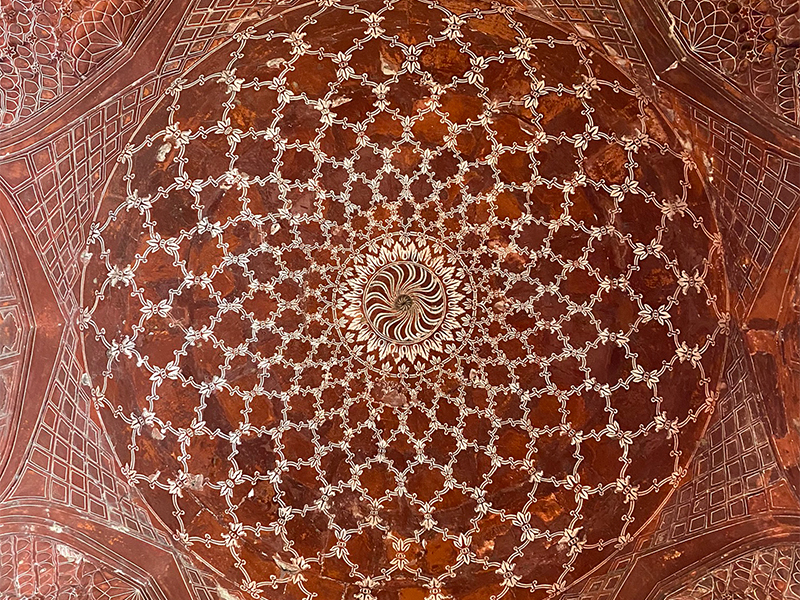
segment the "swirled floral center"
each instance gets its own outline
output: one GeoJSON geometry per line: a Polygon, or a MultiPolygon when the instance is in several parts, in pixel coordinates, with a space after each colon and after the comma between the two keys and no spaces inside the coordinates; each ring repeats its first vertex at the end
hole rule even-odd
{"type": "Polygon", "coordinates": [[[469,328],[472,302],[470,298],[472,288],[468,276],[453,252],[435,240],[422,236],[392,234],[374,240],[353,254],[342,272],[337,309],[343,318],[341,333],[357,357],[378,370],[390,372],[424,372],[446,361],[461,343],[463,331],[469,328]]]}
{"type": "Polygon", "coordinates": [[[387,340],[400,344],[417,343],[429,337],[442,325],[447,309],[447,301],[443,283],[431,270],[422,264],[405,261],[387,265],[379,269],[370,280],[364,292],[363,301],[363,311],[369,323],[377,334],[387,340]]]}

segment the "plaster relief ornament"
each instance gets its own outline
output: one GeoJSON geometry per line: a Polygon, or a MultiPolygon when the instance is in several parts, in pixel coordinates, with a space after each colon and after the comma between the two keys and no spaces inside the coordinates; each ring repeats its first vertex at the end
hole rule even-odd
{"type": "Polygon", "coordinates": [[[232,587],[254,598],[554,598],[630,541],[655,513],[685,472],[716,398],[728,324],[718,230],[697,170],[666,122],[629,80],[580,40],[498,4],[473,6],[417,0],[343,3],[329,0],[273,10],[263,22],[241,30],[171,85],[124,149],[90,233],[81,318],[91,393],[129,481],[137,486],[172,536],[232,587]]]}
{"type": "Polygon", "coordinates": [[[150,7],[150,0],[90,0],[78,2],[66,1],[17,0],[0,3],[0,108],[0,129],[18,125],[67,94],[121,50],[128,42],[150,7]]]}

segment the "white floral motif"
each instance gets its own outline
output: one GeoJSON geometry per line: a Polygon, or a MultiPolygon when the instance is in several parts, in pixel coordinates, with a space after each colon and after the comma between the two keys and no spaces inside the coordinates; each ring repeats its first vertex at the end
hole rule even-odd
{"type": "Polygon", "coordinates": [[[389,237],[371,244],[354,257],[343,277],[344,291],[337,306],[346,320],[346,335],[352,340],[350,344],[376,356],[378,361],[420,363],[430,360],[433,352],[441,353],[456,341],[456,331],[463,326],[468,301],[463,292],[465,273],[454,258],[444,249],[418,237],[389,237]]]}
{"type": "Polygon", "coordinates": [[[87,378],[92,398],[126,439],[124,472],[133,485],[171,495],[175,537],[199,552],[212,545],[226,549],[241,572],[240,588],[261,599],[278,586],[300,597],[325,560],[350,566],[348,586],[360,600],[370,600],[412,575],[430,600],[447,600],[472,565],[494,575],[506,594],[563,591],[580,553],[629,542],[641,522],[641,498],[677,481],[685,471],[685,424],[713,406],[717,340],[731,325],[716,298],[721,238],[705,215],[689,155],[671,147],[652,131],[641,92],[603,78],[614,68],[599,68],[580,39],[540,27],[501,2],[459,14],[433,0],[422,13],[434,15],[424,37],[397,25],[407,6],[388,0],[373,6],[318,0],[292,15],[238,32],[227,66],[175,82],[155,111],[164,121],[120,149],[123,194],[106,199],[86,250],[88,304],[79,311],[79,327],[105,364],[87,378]],[[597,483],[577,468],[562,472],[546,459],[592,461],[585,448],[599,440],[621,454],[619,468],[597,483]],[[589,525],[596,496],[624,507],[617,529],[600,541],[589,525]],[[219,503],[222,528],[214,535],[188,527],[195,496],[219,503]],[[651,187],[638,167],[655,156],[673,160],[686,177],[651,187]],[[564,573],[546,582],[521,556],[540,543],[549,548],[564,573]],[[380,569],[369,577],[352,550],[365,542],[365,531],[384,538],[380,569]],[[701,339],[686,337],[682,308],[698,296],[712,334],[701,339]],[[643,435],[667,457],[651,480],[634,475],[643,435]],[[258,581],[243,549],[260,538],[278,545],[264,557],[275,574],[258,581]],[[440,577],[421,568],[422,546],[435,540],[453,549],[440,577]],[[664,402],[678,370],[702,380],[692,397],[702,403],[664,402]],[[533,504],[509,510],[495,490],[508,477],[528,488],[533,504]],[[123,414],[112,374],[123,368],[135,375],[134,410],[123,414]],[[164,185],[148,179],[147,150],[156,142],[170,154],[164,185]],[[155,440],[173,454],[177,466],[149,470],[141,449],[155,440]],[[599,179],[597,151],[610,147],[623,158],[623,175],[599,179]],[[602,111],[611,94],[633,117],[621,138],[602,111]],[[492,520],[513,531],[515,547],[491,548],[481,527],[492,520]],[[633,425],[624,413],[626,396],[644,395],[656,414],[633,425]],[[215,94],[215,110],[195,121],[184,91],[215,94]],[[567,497],[573,521],[544,522],[536,510],[567,497]],[[213,445],[222,468],[192,474],[192,459],[213,445]],[[657,361],[641,350],[643,330],[665,336],[657,361]],[[541,60],[544,53],[579,56],[563,73],[541,60]],[[701,242],[687,253],[670,236],[689,227],[701,242]],[[400,533],[394,507],[406,503],[416,528],[400,533]],[[162,399],[178,389],[187,416],[179,421],[162,399]],[[582,117],[554,120],[558,97],[576,106],[582,117]],[[454,523],[442,503],[464,498],[464,523],[454,523]],[[331,530],[314,551],[315,536],[293,537],[309,524],[331,530]],[[498,27],[508,27],[499,46],[475,43],[498,27]],[[602,419],[588,432],[575,419],[594,410],[602,419]],[[213,170],[198,161],[211,146],[221,150],[213,170]],[[453,108],[465,92],[475,102],[466,117],[453,108]],[[347,31],[320,30],[340,14],[349,22],[347,31]],[[443,78],[438,52],[458,57],[443,78]],[[471,482],[460,465],[467,458],[480,466],[471,482]],[[109,308],[112,296],[132,307],[124,316],[109,308]],[[603,367],[609,354],[621,365],[613,378],[603,367]],[[309,65],[325,86],[307,89],[309,65]],[[644,213],[655,215],[655,225],[632,222],[644,213]],[[538,407],[555,404],[555,423],[538,407]],[[397,132],[388,142],[377,130],[388,126],[397,132]],[[271,507],[255,518],[247,504],[271,507]],[[517,73],[507,87],[496,74],[517,73]],[[220,424],[219,405],[233,418],[220,424]]]}

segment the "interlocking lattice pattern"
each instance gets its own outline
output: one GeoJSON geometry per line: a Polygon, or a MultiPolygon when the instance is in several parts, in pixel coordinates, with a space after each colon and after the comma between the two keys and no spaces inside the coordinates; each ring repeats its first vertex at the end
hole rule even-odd
{"type": "Polygon", "coordinates": [[[131,482],[138,484],[179,540],[232,576],[253,596],[340,597],[350,588],[365,600],[385,589],[414,588],[433,600],[469,589],[502,596],[514,588],[557,594],[580,571],[632,537],[635,515],[652,511],[669,485],[678,482],[704,412],[713,406],[727,316],[718,304],[720,242],[694,167],[641,94],[581,42],[496,5],[461,14],[437,3],[344,5],[329,1],[284,16],[296,29],[268,24],[238,33],[234,47],[210,57],[199,72],[178,80],[141,134],[121,155],[121,174],[89,236],[83,323],[95,396],[131,482]]]}
{"type": "Polygon", "coordinates": [[[658,529],[652,540],[652,546],[665,546],[672,542],[681,541],[706,532],[711,528],[730,522],[754,512],[748,500],[759,494],[766,497],[768,488],[779,476],[776,460],[758,406],[759,391],[752,370],[744,341],[738,333],[731,336],[725,374],[727,390],[719,402],[702,444],[692,463],[692,478],[678,489],[670,502],[661,512],[658,529]]]}
{"type": "Polygon", "coordinates": [[[646,65],[645,57],[620,5],[619,0],[529,0],[518,3],[524,7],[541,8],[558,23],[569,24],[586,40],[598,44],[607,56],[626,72],[630,72],[640,84],[649,81],[652,77],[646,65]]]}
{"type": "Polygon", "coordinates": [[[78,257],[85,246],[88,227],[97,208],[100,192],[116,162],[116,158],[142,117],[152,105],[160,81],[148,78],[135,88],[122,94],[92,112],[56,137],[35,145],[23,153],[5,159],[0,165],[0,177],[12,192],[12,200],[31,235],[31,239],[63,313],[71,317],[79,309],[74,286],[79,282],[82,266],[78,257]]]}
{"type": "Polygon", "coordinates": [[[258,0],[195,0],[188,15],[179,32],[175,44],[170,47],[163,66],[162,75],[177,76],[182,74],[222,43],[229,40],[234,32],[262,19],[261,15],[266,14],[280,6],[287,7],[296,3],[290,0],[269,3],[258,0]]]}
{"type": "Polygon", "coordinates": [[[740,127],[694,104],[690,103],[690,118],[685,121],[695,139],[709,148],[711,173],[714,183],[714,191],[719,201],[718,218],[725,240],[728,274],[732,288],[737,294],[739,307],[748,307],[752,301],[795,213],[800,205],[800,160],[757,138],[740,127]]]}
{"type": "Polygon", "coordinates": [[[26,464],[9,496],[10,499],[27,498],[45,499],[57,506],[68,506],[76,509],[89,518],[108,523],[115,527],[124,527],[129,533],[156,544],[167,545],[168,541],[162,532],[155,528],[141,500],[119,475],[112,451],[100,428],[90,417],[90,405],[85,389],[80,384],[81,370],[75,356],[78,337],[74,327],[70,327],[65,333],[59,358],[61,365],[55,375],[26,464]]]}

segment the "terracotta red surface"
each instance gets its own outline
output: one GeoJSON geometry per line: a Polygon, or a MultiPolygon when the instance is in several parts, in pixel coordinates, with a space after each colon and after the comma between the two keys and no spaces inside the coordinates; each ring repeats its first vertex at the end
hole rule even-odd
{"type": "Polygon", "coordinates": [[[3,2],[0,63],[0,599],[337,598],[422,600],[512,598],[703,600],[800,597],[800,264],[797,12],[790,4],[631,0],[497,4],[439,2],[269,4],[245,0],[3,2]]]}

